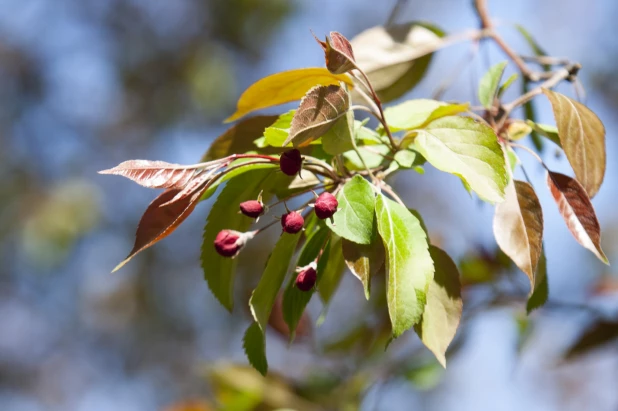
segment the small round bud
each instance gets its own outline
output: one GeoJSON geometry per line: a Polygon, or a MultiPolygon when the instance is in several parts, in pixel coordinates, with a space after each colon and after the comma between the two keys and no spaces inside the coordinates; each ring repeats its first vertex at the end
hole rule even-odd
{"type": "Polygon", "coordinates": [[[217,253],[224,257],[232,257],[236,256],[249,240],[255,236],[256,231],[244,233],[233,230],[222,230],[217,235],[215,239],[214,244],[217,253]]]}
{"type": "Polygon", "coordinates": [[[300,290],[304,292],[310,291],[314,286],[316,282],[317,278],[317,272],[314,263],[307,266],[300,268],[297,277],[295,281],[295,286],[300,290]]]}
{"type": "Polygon", "coordinates": [[[301,214],[295,211],[292,211],[283,215],[281,218],[281,224],[284,232],[291,234],[295,234],[302,230],[304,224],[304,220],[301,214]]]}
{"type": "Polygon", "coordinates": [[[240,203],[240,211],[246,216],[253,218],[257,218],[263,214],[265,210],[263,205],[260,201],[254,200],[251,200],[240,203]]]}
{"type": "Polygon", "coordinates": [[[314,208],[316,216],[320,219],[324,219],[332,217],[337,210],[338,202],[335,196],[328,192],[324,192],[315,200],[314,208]]]}
{"type": "Polygon", "coordinates": [[[301,169],[302,165],[302,159],[300,151],[296,149],[291,149],[281,154],[280,159],[280,168],[283,173],[287,175],[292,176],[298,174],[301,169]]]}

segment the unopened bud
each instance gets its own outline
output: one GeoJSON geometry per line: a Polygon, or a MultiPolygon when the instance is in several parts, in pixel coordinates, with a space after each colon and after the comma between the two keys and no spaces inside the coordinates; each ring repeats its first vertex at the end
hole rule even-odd
{"type": "Polygon", "coordinates": [[[323,192],[316,200],[314,206],[316,216],[320,219],[324,219],[332,217],[337,210],[338,202],[335,196],[328,192],[323,192]]]}
{"type": "Polygon", "coordinates": [[[240,211],[246,216],[253,218],[257,218],[263,214],[265,210],[264,205],[260,201],[254,200],[251,200],[240,203],[240,211]]]}
{"type": "Polygon", "coordinates": [[[254,237],[257,232],[255,231],[243,233],[233,230],[222,230],[217,235],[214,244],[217,253],[224,257],[234,257],[238,254],[248,241],[254,237]]]}
{"type": "Polygon", "coordinates": [[[298,174],[302,167],[302,159],[300,151],[296,149],[291,149],[281,154],[280,159],[280,168],[283,173],[287,175],[292,176],[298,174]]]}
{"type": "Polygon", "coordinates": [[[296,287],[300,290],[304,292],[310,291],[315,285],[317,278],[316,263],[314,262],[304,267],[301,267],[297,269],[298,274],[295,283],[296,287]]]}
{"type": "Polygon", "coordinates": [[[304,219],[301,214],[295,211],[292,211],[283,215],[281,218],[281,224],[284,232],[291,234],[295,234],[302,230],[304,223],[304,219]]]}

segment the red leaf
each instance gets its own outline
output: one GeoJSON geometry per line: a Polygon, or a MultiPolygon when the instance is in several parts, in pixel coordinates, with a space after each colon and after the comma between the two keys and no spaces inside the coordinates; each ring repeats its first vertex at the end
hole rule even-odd
{"type": "Polygon", "coordinates": [[[548,171],[547,184],[563,218],[569,230],[577,241],[584,247],[590,250],[604,263],[608,264],[608,260],[601,248],[600,240],[601,234],[600,226],[590,199],[581,184],[574,179],[565,175],[559,173],[548,171]]]}
{"type": "Polygon", "coordinates": [[[356,68],[355,60],[352,47],[349,41],[341,34],[337,32],[330,32],[330,39],[327,37],[325,42],[319,40],[314,33],[314,37],[322,47],[325,53],[325,58],[327,69],[334,74],[342,74],[356,68]]]}
{"type": "Polygon", "coordinates": [[[130,160],[124,162],[113,168],[107,170],[99,171],[99,174],[111,174],[124,176],[145,187],[152,188],[183,188],[191,179],[195,175],[196,169],[194,167],[168,163],[161,161],[139,160],[130,160]]]}
{"type": "Polygon", "coordinates": [[[129,261],[135,255],[171,234],[192,212],[197,204],[206,186],[195,191],[192,196],[188,196],[164,206],[182,190],[176,189],[169,189],[159,195],[148,207],[142,217],[137,228],[135,244],[133,248],[125,260],[116,266],[112,272],[117,271],[129,261]]]}

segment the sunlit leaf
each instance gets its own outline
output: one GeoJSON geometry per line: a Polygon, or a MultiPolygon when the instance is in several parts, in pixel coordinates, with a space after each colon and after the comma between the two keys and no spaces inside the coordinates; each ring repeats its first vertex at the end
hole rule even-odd
{"type": "Polygon", "coordinates": [[[236,124],[215,139],[203,157],[201,161],[208,161],[225,157],[232,154],[243,153],[255,149],[254,140],[263,135],[266,128],[272,125],[276,121],[278,117],[273,115],[263,115],[261,116],[255,116],[247,118],[236,124]]]}
{"type": "Polygon", "coordinates": [[[487,109],[491,108],[493,105],[495,97],[496,97],[501,79],[508,62],[504,61],[494,65],[484,74],[480,80],[479,85],[478,95],[480,103],[487,109]]]}
{"type": "Polygon", "coordinates": [[[243,348],[250,364],[264,376],[267,374],[268,366],[265,349],[265,336],[257,322],[253,322],[247,330],[243,338],[243,348]]]}
{"type": "Polygon", "coordinates": [[[346,114],[338,119],[335,123],[322,137],[322,144],[325,152],[332,155],[335,155],[343,153],[354,148],[354,114],[352,110],[348,110],[346,114]]]}
{"type": "Polygon", "coordinates": [[[250,86],[239,98],[236,112],[225,121],[230,122],[238,119],[253,111],[290,102],[301,99],[309,90],[317,85],[337,85],[341,82],[345,82],[350,86],[354,86],[349,76],[332,74],[326,68],[304,68],[302,69],[290,70],[274,74],[261,79],[250,86]]]}
{"type": "Polygon", "coordinates": [[[491,128],[466,117],[451,116],[432,121],[425,129],[419,130],[414,140],[413,148],[420,153],[437,169],[454,174],[460,177],[483,199],[490,202],[499,202],[503,200],[508,179],[504,156],[495,134],[491,128]]]}
{"type": "Polygon", "coordinates": [[[543,216],[541,206],[537,196],[532,186],[525,182],[514,180],[506,188],[506,195],[505,200],[496,206],[493,224],[494,235],[499,246],[529,278],[530,284],[530,294],[532,294],[536,286],[536,279],[537,267],[542,251],[543,225],[543,216]]]}
{"type": "Polygon", "coordinates": [[[576,177],[591,198],[597,193],[604,179],[606,161],[605,138],[605,128],[597,116],[586,106],[561,94],[547,89],[542,90],[551,102],[562,147],[575,173],[576,177]]]}
{"type": "Polygon", "coordinates": [[[253,316],[263,331],[265,331],[272,307],[279,291],[282,286],[298,241],[300,238],[300,234],[294,234],[282,233],[268,259],[266,266],[258,284],[251,297],[249,303],[253,316]]]}
{"type": "Polygon", "coordinates": [[[387,123],[393,132],[401,130],[410,130],[420,128],[424,125],[436,119],[466,111],[469,105],[467,104],[451,104],[439,101],[427,99],[417,99],[406,101],[394,106],[386,108],[384,113],[386,118],[387,123]]]}
{"type": "Polygon", "coordinates": [[[445,33],[434,26],[415,22],[384,27],[379,26],[363,31],[351,40],[357,64],[367,75],[382,102],[387,102],[397,99],[415,87],[423,77],[431,61],[432,56],[431,49],[438,48],[445,33]]]}
{"type": "Polygon", "coordinates": [[[421,322],[415,325],[415,330],[423,342],[434,354],[442,366],[446,368],[446,361],[445,354],[448,347],[455,335],[461,318],[463,304],[461,297],[461,287],[459,279],[459,273],[456,265],[445,251],[430,245],[429,250],[435,269],[433,280],[429,285],[426,303],[421,322]]]}
{"type": "Polygon", "coordinates": [[[507,135],[510,140],[516,141],[522,139],[527,136],[532,132],[532,128],[525,122],[516,120],[510,123],[507,129],[507,135]]]}
{"type": "Polygon", "coordinates": [[[608,264],[608,260],[601,248],[601,229],[593,207],[591,201],[582,185],[574,179],[565,175],[554,172],[548,172],[547,183],[551,193],[569,230],[574,237],[581,245],[594,253],[604,263],[608,264]]]}
{"type": "Polygon", "coordinates": [[[570,347],[569,347],[564,356],[568,360],[572,360],[592,350],[600,348],[613,341],[618,339],[618,322],[612,321],[599,320],[588,327],[570,347]]]}
{"type": "Polygon", "coordinates": [[[342,238],[333,234],[327,245],[328,250],[328,254],[324,253],[318,262],[318,269],[317,267],[319,281],[318,288],[318,292],[324,304],[327,305],[336,291],[341,281],[345,268],[345,263],[342,252],[342,238]]]}
{"type": "Polygon", "coordinates": [[[427,238],[417,218],[406,208],[380,194],[376,200],[376,213],[378,230],[383,242],[386,254],[387,300],[389,313],[391,320],[393,337],[395,338],[420,321],[427,301],[427,292],[434,275],[434,267],[429,251],[427,238]]]}
{"type": "Polygon", "coordinates": [[[334,125],[337,120],[345,115],[348,110],[350,105],[348,92],[345,88],[337,85],[331,85],[329,86],[317,86],[308,91],[301,101],[299,107],[294,114],[291,125],[289,135],[283,144],[284,147],[291,142],[296,147],[301,147],[320,137],[324,134],[334,125]]]}
{"type": "Polygon", "coordinates": [[[342,237],[353,242],[361,244],[370,244],[374,237],[374,219],[375,193],[370,183],[366,181],[363,177],[356,175],[344,185],[343,189],[337,194],[338,206],[338,210],[333,217],[333,221],[326,220],[326,223],[333,232],[342,237]]]}
{"type": "Polygon", "coordinates": [[[558,134],[558,130],[556,126],[549,125],[536,123],[530,120],[527,120],[527,124],[537,133],[549,139],[561,148],[561,144],[560,139],[558,134]]]}
{"type": "Polygon", "coordinates": [[[384,162],[385,158],[390,152],[390,148],[384,144],[377,145],[363,146],[358,147],[358,152],[351,150],[343,153],[345,167],[351,170],[365,170],[365,165],[369,168],[374,168],[379,166],[384,162]]]}
{"type": "Polygon", "coordinates": [[[544,305],[548,299],[549,293],[547,270],[547,263],[544,246],[541,251],[541,255],[538,262],[535,277],[535,287],[527,302],[526,309],[528,314],[534,310],[544,305]]]}
{"type": "Polygon", "coordinates": [[[138,253],[151,246],[169,235],[189,216],[196,206],[203,191],[203,187],[191,195],[173,203],[163,206],[162,205],[173,199],[181,190],[177,189],[169,189],[159,195],[148,207],[140,220],[137,230],[135,242],[133,248],[125,260],[124,260],[114,268],[113,272],[117,271],[138,253]]]}
{"type": "Polygon", "coordinates": [[[145,187],[155,188],[182,189],[195,175],[199,168],[168,163],[162,161],[140,160],[128,160],[111,169],[99,171],[99,174],[110,174],[123,176],[145,187]]]}
{"type": "Polygon", "coordinates": [[[384,264],[385,254],[383,245],[380,239],[376,238],[373,243],[368,245],[358,244],[345,239],[342,240],[342,250],[344,259],[349,269],[362,283],[366,298],[369,299],[370,295],[370,289],[371,277],[377,274],[380,269],[384,264]]]}
{"type": "Polygon", "coordinates": [[[260,191],[265,190],[264,201],[268,200],[267,190],[268,186],[267,182],[272,177],[273,169],[251,169],[249,173],[243,173],[242,177],[230,179],[217,198],[210,211],[204,230],[203,241],[201,253],[201,262],[205,278],[212,293],[223,306],[231,312],[233,305],[233,288],[237,262],[236,258],[226,258],[219,255],[216,251],[213,244],[217,234],[224,229],[231,229],[242,232],[246,231],[253,221],[238,213],[238,204],[243,201],[256,198],[260,191]]]}
{"type": "Polygon", "coordinates": [[[334,32],[330,32],[330,40],[327,36],[325,43],[314,36],[325,52],[325,60],[327,68],[331,73],[338,74],[342,74],[354,69],[355,63],[354,54],[350,43],[342,34],[332,31],[334,32]]]}

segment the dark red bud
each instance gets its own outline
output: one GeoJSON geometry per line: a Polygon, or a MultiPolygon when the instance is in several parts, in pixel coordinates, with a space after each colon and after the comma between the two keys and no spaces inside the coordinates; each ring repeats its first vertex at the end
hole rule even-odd
{"type": "Polygon", "coordinates": [[[263,204],[259,201],[255,200],[251,200],[240,203],[240,209],[242,213],[246,216],[253,218],[257,218],[264,213],[264,208],[263,204]]]}
{"type": "Polygon", "coordinates": [[[302,166],[302,159],[300,151],[296,149],[291,149],[281,154],[280,159],[280,168],[283,173],[287,175],[292,176],[298,174],[302,166]]]}
{"type": "Polygon", "coordinates": [[[217,235],[214,244],[216,250],[221,256],[228,257],[235,257],[245,245],[258,231],[244,233],[233,230],[222,230],[217,235]]]}
{"type": "Polygon", "coordinates": [[[318,218],[323,219],[332,217],[337,210],[338,202],[335,196],[328,192],[324,192],[316,199],[314,207],[315,213],[318,218]]]}
{"type": "Polygon", "coordinates": [[[300,290],[304,292],[310,291],[314,286],[316,282],[317,278],[317,273],[315,268],[311,265],[303,267],[298,274],[295,283],[296,287],[300,290]]]}
{"type": "Polygon", "coordinates": [[[295,211],[292,211],[283,215],[281,218],[281,224],[284,232],[291,234],[295,234],[302,230],[304,224],[304,220],[301,214],[295,211]]]}

